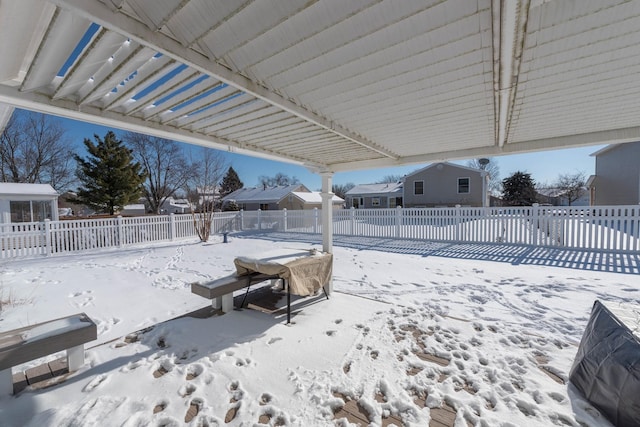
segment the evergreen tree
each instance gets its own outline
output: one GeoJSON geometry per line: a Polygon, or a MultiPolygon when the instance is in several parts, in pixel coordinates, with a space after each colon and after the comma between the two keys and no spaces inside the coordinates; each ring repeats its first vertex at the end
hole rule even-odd
{"type": "Polygon", "coordinates": [[[97,144],[85,138],[84,143],[90,156],[86,159],[74,154],[78,167],[76,174],[82,186],[77,191],[77,202],[84,204],[100,212],[107,212],[112,215],[127,204],[138,201],[142,190],[142,185],[146,177],[145,173],[141,171],[141,164],[133,162],[132,150],[123,145],[122,141],[117,139],[113,131],[108,131],[103,140],[97,135],[93,135],[97,144]]]}
{"type": "Polygon", "coordinates": [[[535,183],[530,174],[517,171],[502,181],[503,189],[503,200],[507,205],[514,206],[529,206],[537,202],[535,187],[535,183]]]}
{"type": "Polygon", "coordinates": [[[223,178],[220,189],[220,193],[221,197],[226,196],[239,189],[243,188],[243,183],[240,179],[233,167],[229,167],[229,168],[226,174],[223,178]]]}

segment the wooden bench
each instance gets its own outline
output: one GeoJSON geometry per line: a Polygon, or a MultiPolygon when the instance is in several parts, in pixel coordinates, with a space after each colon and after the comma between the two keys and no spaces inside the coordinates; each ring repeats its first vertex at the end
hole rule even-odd
{"type": "Polygon", "coordinates": [[[69,373],[78,370],[84,363],[84,344],[97,338],[97,326],[84,312],[74,315],[0,333],[0,396],[13,395],[12,367],[42,357],[61,351],[66,350],[69,373]]]}

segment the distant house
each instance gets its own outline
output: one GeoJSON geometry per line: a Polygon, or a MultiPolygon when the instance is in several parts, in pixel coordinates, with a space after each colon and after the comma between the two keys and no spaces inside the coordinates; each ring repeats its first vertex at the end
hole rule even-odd
{"type": "Polygon", "coordinates": [[[0,223],[40,222],[46,219],[54,220],[58,220],[58,193],[48,184],[8,183],[0,183],[0,223]]]}
{"type": "Polygon", "coordinates": [[[549,188],[540,188],[536,189],[537,195],[538,203],[556,206],[589,206],[589,194],[586,187],[583,189],[581,197],[570,202],[566,194],[566,190],[551,187],[549,188]]]}
{"type": "Polygon", "coordinates": [[[346,206],[349,208],[393,208],[403,205],[403,182],[396,182],[394,183],[368,184],[358,185],[346,192],[346,206]]]}
{"type": "Polygon", "coordinates": [[[299,198],[292,193],[307,193],[311,192],[302,184],[294,184],[294,185],[270,187],[263,187],[245,188],[239,189],[222,198],[223,205],[227,202],[234,200],[240,209],[247,210],[281,210],[285,208],[290,209],[295,209],[294,205],[298,207],[301,203],[295,200],[299,198]]]}
{"type": "Polygon", "coordinates": [[[117,214],[124,216],[142,216],[146,214],[146,209],[144,204],[143,203],[139,203],[137,204],[130,204],[123,206],[123,209],[117,214]]]}
{"type": "Polygon", "coordinates": [[[191,205],[187,199],[176,199],[169,197],[163,201],[160,207],[160,214],[182,214],[191,212],[191,205]]]}
{"type": "Polygon", "coordinates": [[[404,207],[452,207],[456,205],[475,207],[489,206],[488,175],[486,171],[445,162],[435,163],[407,175],[404,180],[404,207]]]}
{"type": "Polygon", "coordinates": [[[591,154],[595,159],[595,174],[590,177],[587,183],[591,205],[632,205],[640,203],[640,142],[630,142],[632,143],[613,144],[591,154]]]}
{"type": "MultiPolygon", "coordinates": [[[[290,201],[290,208],[287,209],[297,210],[320,209],[322,208],[322,202],[321,193],[317,192],[296,192],[298,191],[290,193],[293,197],[290,201]]],[[[332,198],[332,205],[333,209],[342,209],[345,200],[335,195],[332,198]]]]}
{"type": "Polygon", "coordinates": [[[206,186],[204,187],[196,187],[196,191],[198,198],[198,204],[201,205],[213,202],[214,204],[221,200],[220,188],[216,186],[206,186]]]}

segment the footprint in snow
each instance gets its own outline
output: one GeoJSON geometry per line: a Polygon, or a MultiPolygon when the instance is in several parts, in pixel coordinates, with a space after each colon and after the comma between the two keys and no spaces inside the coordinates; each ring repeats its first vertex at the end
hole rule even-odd
{"type": "Polygon", "coordinates": [[[92,380],[83,388],[83,392],[91,392],[102,384],[108,379],[108,375],[104,374],[99,374],[92,380]]]}
{"type": "Polygon", "coordinates": [[[189,381],[194,379],[200,375],[204,372],[204,369],[202,365],[198,364],[195,364],[188,366],[186,371],[187,371],[186,379],[189,381]]]}
{"type": "Polygon", "coordinates": [[[182,386],[179,388],[178,393],[181,397],[185,397],[190,395],[197,390],[196,386],[192,384],[187,384],[182,386]]]}
{"type": "Polygon", "coordinates": [[[197,416],[204,404],[203,400],[199,398],[194,398],[191,402],[187,411],[184,419],[185,423],[189,423],[190,422],[197,416]]]}

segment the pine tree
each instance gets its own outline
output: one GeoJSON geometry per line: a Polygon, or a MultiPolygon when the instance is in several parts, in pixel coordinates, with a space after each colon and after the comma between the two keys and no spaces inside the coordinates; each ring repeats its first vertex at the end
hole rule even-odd
{"type": "Polygon", "coordinates": [[[226,174],[223,178],[220,189],[220,194],[222,197],[226,196],[239,189],[243,188],[243,183],[240,179],[233,167],[229,167],[229,168],[226,174]]]}
{"type": "Polygon", "coordinates": [[[537,202],[537,198],[535,188],[535,183],[530,174],[517,171],[502,181],[503,187],[503,199],[506,204],[512,206],[529,206],[537,202]]]}
{"type": "Polygon", "coordinates": [[[133,161],[132,151],[123,145],[122,141],[117,139],[113,131],[108,131],[103,140],[97,135],[93,135],[97,144],[85,138],[84,143],[89,153],[86,159],[74,154],[78,167],[76,174],[82,186],[77,191],[77,201],[90,207],[100,212],[107,212],[112,215],[127,204],[138,201],[146,175],[141,170],[141,165],[133,161]]]}

